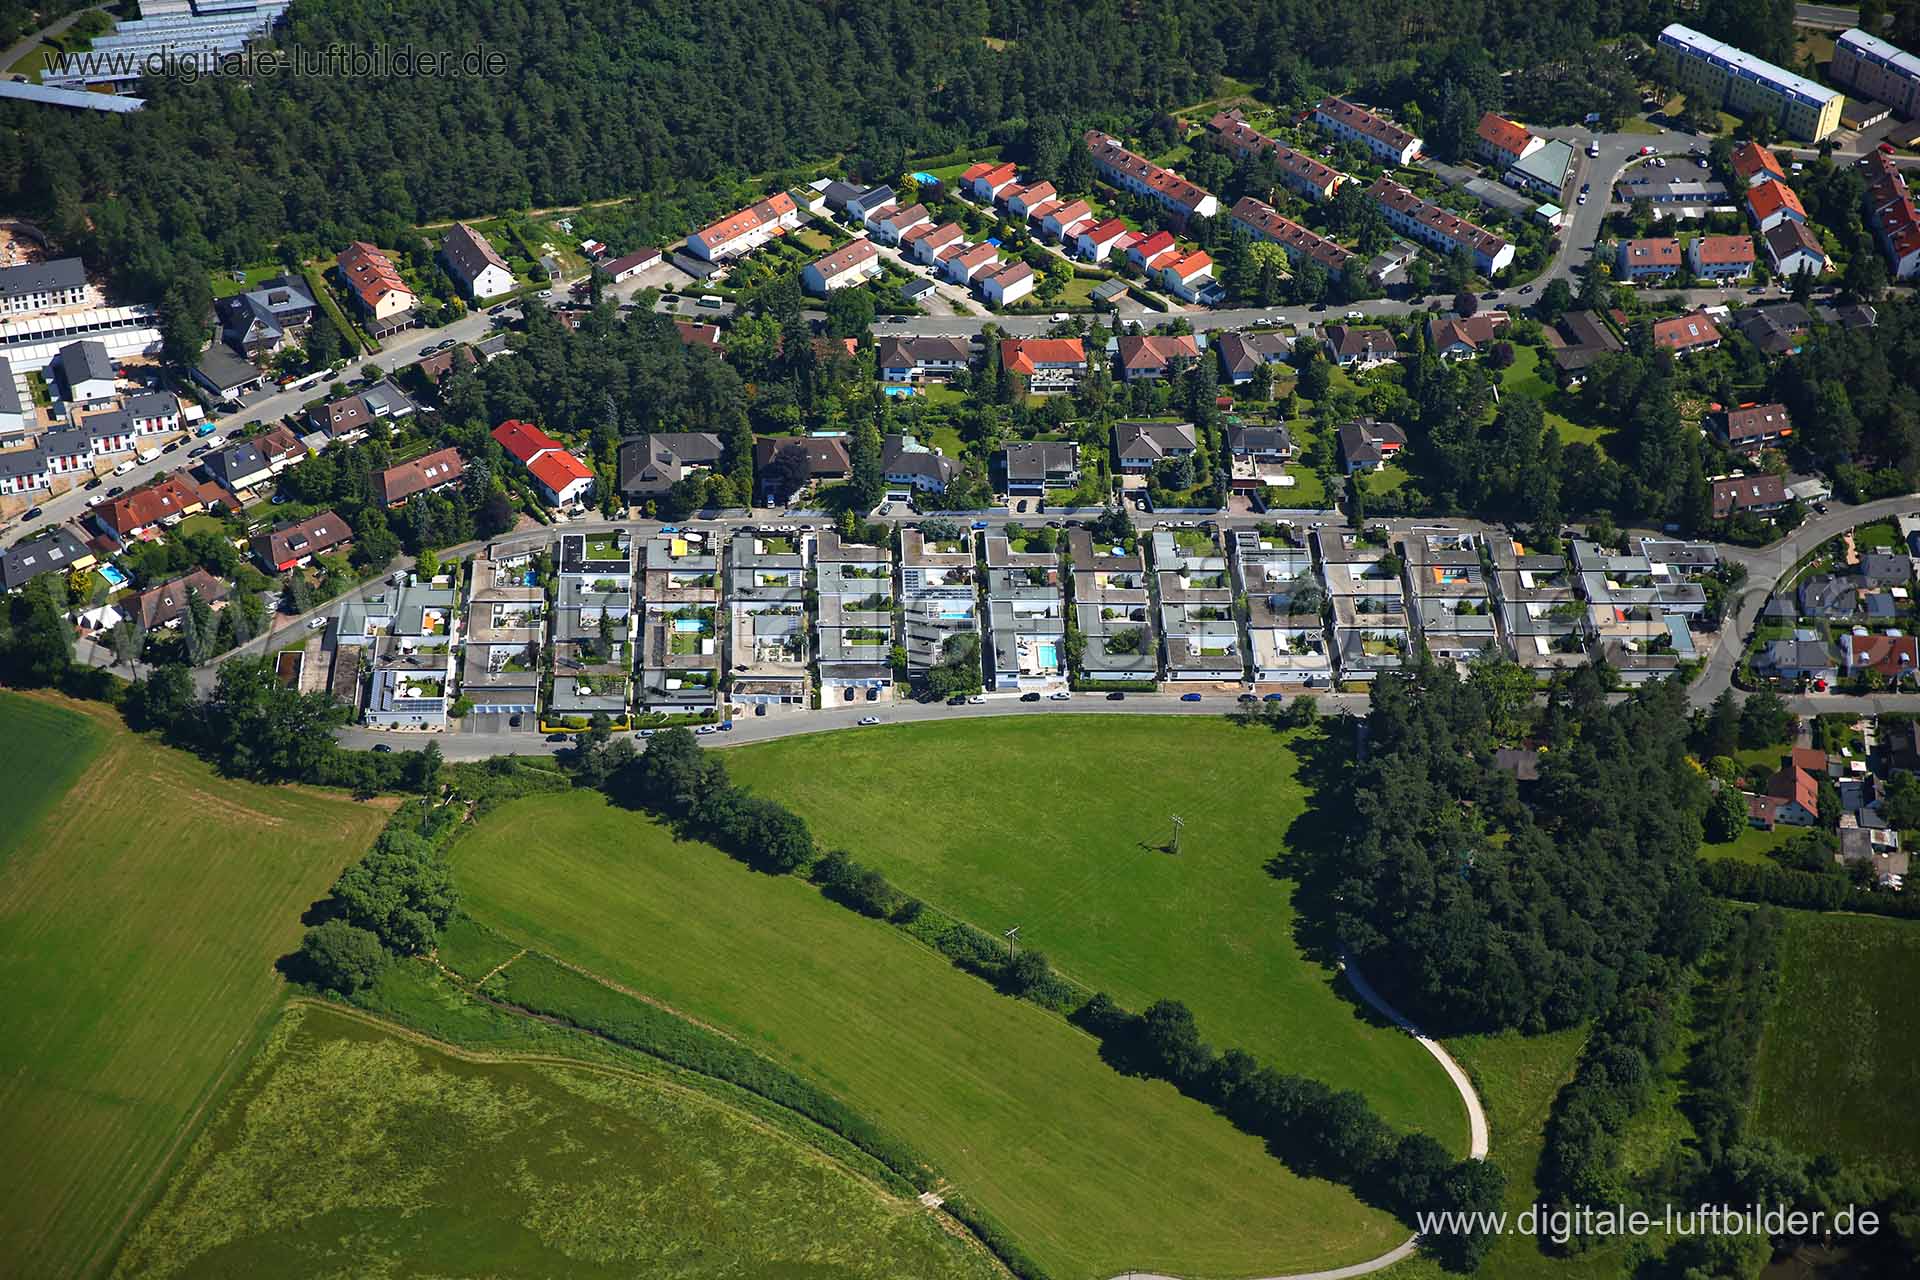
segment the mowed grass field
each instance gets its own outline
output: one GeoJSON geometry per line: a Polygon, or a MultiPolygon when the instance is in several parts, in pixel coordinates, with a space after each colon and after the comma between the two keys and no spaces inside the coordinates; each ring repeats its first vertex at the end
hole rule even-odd
{"type": "Polygon", "coordinates": [[[243,1065],[282,989],[273,962],[298,944],[300,914],[371,840],[385,812],[318,792],[267,788],[219,779],[200,761],[129,734],[106,707],[0,693],[0,776],[8,777],[9,818],[0,851],[0,1110],[6,1117],[8,1159],[0,1169],[0,1252],[15,1274],[65,1278],[97,1269],[159,1175],[175,1144],[231,1068],[243,1065]]]}
{"type": "Polygon", "coordinates": [[[499,1277],[768,1277],[774,1280],[987,1280],[996,1272],[982,1250],[948,1233],[916,1201],[898,1199],[737,1110],[661,1081],[609,1068],[464,1054],[317,1003],[289,1008],[262,1052],[119,1259],[119,1276],[484,1275],[499,1277]]]}
{"type": "Polygon", "coordinates": [[[1920,922],[1869,917],[1788,911],[1782,940],[1780,991],[1761,1042],[1752,1129],[1801,1153],[1876,1158],[1900,1173],[1920,1171],[1920,1111],[1888,1101],[1906,1096],[1920,1048],[1920,995],[1911,978],[1920,968],[1920,922]]]}
{"type": "Polygon", "coordinates": [[[1407,1036],[1367,1020],[1337,989],[1335,972],[1304,957],[1295,940],[1294,884],[1271,873],[1268,863],[1309,832],[1293,830],[1308,802],[1293,739],[1211,718],[1059,715],[877,727],[727,749],[732,776],[804,814],[821,840],[881,869],[904,889],[995,935],[1018,924],[1023,944],[1043,950],[1059,970],[1139,1011],[1160,997],[1185,1001],[1215,1048],[1241,1047],[1279,1068],[1364,1092],[1384,1118],[1400,1129],[1424,1129],[1463,1156],[1468,1135],[1465,1109],[1439,1066],[1407,1036]],[[1162,852],[1174,813],[1186,819],[1179,856],[1162,852]]]}
{"type": "Polygon", "coordinates": [[[1376,1255],[1405,1238],[1405,1229],[1335,1184],[1296,1177],[1258,1141],[1164,1083],[1121,1076],[1100,1060],[1095,1041],[1037,1006],[1005,997],[887,924],[858,917],[797,878],[760,875],[699,842],[679,841],[645,815],[615,809],[597,795],[574,793],[522,799],[503,806],[453,846],[454,867],[470,913],[512,936],[700,1019],[812,1078],[921,1151],[962,1193],[996,1216],[1054,1275],[1092,1280],[1130,1269],[1160,1269],[1195,1278],[1263,1275],[1352,1262],[1376,1255]]]}

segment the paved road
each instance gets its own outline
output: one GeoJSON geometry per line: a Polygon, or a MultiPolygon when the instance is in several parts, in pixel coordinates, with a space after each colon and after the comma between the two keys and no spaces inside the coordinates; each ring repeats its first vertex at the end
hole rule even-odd
{"type": "MultiPolygon", "coordinates": [[[[1357,995],[1378,1012],[1413,1037],[1437,1060],[1458,1092],[1467,1111],[1470,1135],[1470,1159],[1485,1160],[1489,1147],[1489,1130],[1482,1104],[1467,1074],[1439,1043],[1422,1034],[1416,1025],[1386,1002],[1365,979],[1357,967],[1343,956],[1341,964],[1346,977],[1357,995]]],[[[1416,1233],[1394,1248],[1372,1259],[1337,1268],[1265,1278],[1265,1280],[1350,1280],[1378,1272],[1414,1254],[1420,1239],[1416,1233]]],[[[1111,1280],[1181,1280],[1161,1273],[1131,1271],[1115,1276],[1111,1280]]]]}
{"type": "Polygon", "coordinates": [[[1857,7],[1811,4],[1795,4],[1795,25],[1819,29],[1843,31],[1858,25],[1859,11],[1857,7]]]}
{"type": "Polygon", "coordinates": [[[45,40],[56,37],[68,29],[85,14],[105,7],[97,5],[74,11],[34,33],[24,36],[10,47],[0,54],[0,74],[4,72],[30,53],[45,40]]]}

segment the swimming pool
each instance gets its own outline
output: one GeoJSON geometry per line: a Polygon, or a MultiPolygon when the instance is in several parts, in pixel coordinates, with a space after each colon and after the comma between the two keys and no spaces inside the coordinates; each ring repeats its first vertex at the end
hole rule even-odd
{"type": "Polygon", "coordinates": [[[884,394],[890,397],[897,396],[911,397],[919,394],[919,389],[912,386],[904,386],[890,385],[883,387],[884,394]]]}
{"type": "Polygon", "coordinates": [[[125,574],[109,563],[98,567],[97,571],[111,588],[116,588],[125,584],[128,580],[125,574]]]}
{"type": "Polygon", "coordinates": [[[916,171],[911,176],[916,183],[925,185],[937,183],[938,179],[933,175],[923,171],[916,171]]]}
{"type": "Polygon", "coordinates": [[[698,619],[674,619],[674,628],[675,632],[704,632],[706,628],[705,621],[698,619]]]}
{"type": "Polygon", "coordinates": [[[972,618],[972,609],[961,608],[959,609],[943,609],[938,616],[943,620],[963,620],[972,618]]]}
{"type": "Polygon", "coordinates": [[[1042,667],[1051,669],[1057,666],[1057,648],[1055,644],[1050,642],[1037,645],[1036,649],[1038,660],[1042,667]]]}

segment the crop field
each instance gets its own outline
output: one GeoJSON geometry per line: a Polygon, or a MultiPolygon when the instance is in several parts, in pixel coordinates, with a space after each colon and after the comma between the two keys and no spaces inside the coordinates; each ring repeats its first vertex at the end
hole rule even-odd
{"type": "Polygon", "coordinates": [[[982,1251],[949,1233],[914,1201],[898,1199],[739,1111],[664,1082],[607,1067],[465,1054],[327,1007],[293,1006],[119,1260],[118,1275],[483,1274],[502,1277],[751,1276],[790,1280],[986,1280],[995,1273],[982,1251]]]}
{"type": "Polygon", "coordinates": [[[1920,928],[1913,921],[1789,911],[1781,941],[1781,988],[1761,1043],[1752,1126],[1755,1132],[1803,1153],[1876,1158],[1904,1175],[1920,1170],[1920,1118],[1911,1107],[1887,1103],[1905,1095],[1920,1046],[1920,999],[1909,977],[1920,968],[1920,928]]]}
{"type": "MultiPolygon", "coordinates": [[[[1333,1183],[1296,1177],[1258,1141],[1164,1083],[1122,1076],[1101,1061],[1095,1041],[1037,1006],[1002,996],[890,926],[858,917],[798,879],[757,874],[699,841],[680,841],[644,815],[616,809],[595,794],[524,798],[503,806],[453,847],[456,874],[475,918],[718,1029],[808,1077],[916,1147],[965,1195],[1001,1220],[1019,1242],[1059,1277],[1103,1278],[1130,1268],[1160,1268],[1195,1277],[1246,1276],[1352,1262],[1375,1255],[1404,1238],[1404,1228],[1333,1183]]],[[[513,968],[502,976],[511,999],[513,968]]]]}
{"type": "Polygon", "coordinates": [[[1193,1009],[1203,1035],[1218,1049],[1239,1046],[1279,1068],[1363,1091],[1389,1124],[1426,1130],[1461,1155],[1467,1143],[1466,1112],[1442,1071],[1410,1038],[1363,1018],[1343,996],[1332,968],[1307,958],[1295,937],[1294,883],[1284,876],[1287,851],[1334,834],[1307,811],[1308,783],[1294,739],[1213,719],[1059,715],[881,727],[732,748],[724,755],[735,779],[800,811],[822,841],[882,870],[902,888],[996,936],[1017,924],[1023,944],[1043,950],[1061,971],[1139,1011],[1158,998],[1177,998],[1193,1009]],[[1163,851],[1175,813],[1186,819],[1178,856],[1163,851]]]}
{"type": "Polygon", "coordinates": [[[9,1158],[0,1172],[0,1251],[17,1274],[64,1278],[98,1268],[151,1188],[182,1134],[231,1068],[243,1065],[282,988],[273,963],[298,943],[300,914],[369,842],[385,817],[383,810],[319,792],[222,780],[200,761],[125,732],[114,713],[100,706],[0,694],[0,770],[9,779],[10,823],[0,842],[0,1013],[0,1108],[7,1117],[9,1158]]]}

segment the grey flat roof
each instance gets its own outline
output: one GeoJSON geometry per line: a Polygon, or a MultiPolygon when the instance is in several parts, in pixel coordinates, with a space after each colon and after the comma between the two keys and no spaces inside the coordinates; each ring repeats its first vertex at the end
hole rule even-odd
{"type": "Polygon", "coordinates": [[[114,113],[126,113],[143,109],[146,100],[142,98],[46,86],[12,80],[0,80],[0,98],[9,98],[41,104],[114,113]]]}

